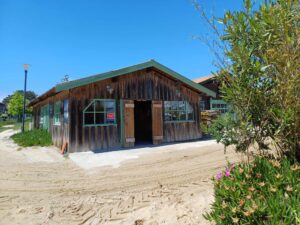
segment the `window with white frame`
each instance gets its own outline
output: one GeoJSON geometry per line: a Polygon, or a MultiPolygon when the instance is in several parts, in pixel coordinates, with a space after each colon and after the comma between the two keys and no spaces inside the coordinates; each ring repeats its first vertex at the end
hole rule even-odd
{"type": "Polygon", "coordinates": [[[54,120],[53,124],[58,126],[61,125],[60,119],[61,117],[61,101],[57,101],[59,102],[55,102],[54,107],[54,111],[53,122],[54,120]]]}
{"type": "Polygon", "coordinates": [[[167,122],[181,122],[194,121],[194,111],[192,107],[188,102],[184,101],[165,101],[164,104],[164,120],[167,122]]]}
{"type": "Polygon", "coordinates": [[[96,126],[115,125],[116,123],[116,102],[115,100],[107,99],[93,99],[89,104],[84,110],[83,113],[83,125],[86,126],[96,126]]]}

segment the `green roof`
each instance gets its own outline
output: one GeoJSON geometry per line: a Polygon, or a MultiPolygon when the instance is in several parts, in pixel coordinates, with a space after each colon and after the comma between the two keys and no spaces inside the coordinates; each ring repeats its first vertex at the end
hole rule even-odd
{"type": "Polygon", "coordinates": [[[195,89],[212,97],[216,97],[216,93],[210,90],[203,86],[196,83],[174,71],[163,65],[159,63],[154,60],[150,60],[150,61],[120,69],[107,72],[72,81],[66,82],[67,83],[58,84],[56,87],[56,92],[60,92],[61,91],[70,89],[85,85],[99,81],[119,76],[125,75],[129,73],[148,68],[152,67],[162,71],[170,75],[176,79],[195,89]]]}

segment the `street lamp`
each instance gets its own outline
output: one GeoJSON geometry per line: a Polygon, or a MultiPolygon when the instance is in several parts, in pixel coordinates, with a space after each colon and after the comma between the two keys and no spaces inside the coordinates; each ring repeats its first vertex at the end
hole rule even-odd
{"type": "Polygon", "coordinates": [[[24,132],[25,128],[24,130],[25,122],[25,116],[26,100],[26,94],[27,78],[27,74],[29,66],[29,64],[24,64],[23,66],[25,73],[24,89],[23,98],[23,108],[22,123],[22,132],[24,132]]]}

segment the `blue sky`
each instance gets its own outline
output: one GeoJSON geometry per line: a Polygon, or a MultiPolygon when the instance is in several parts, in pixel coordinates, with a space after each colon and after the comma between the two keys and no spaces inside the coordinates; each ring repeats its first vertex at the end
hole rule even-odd
{"type": "MultiPolygon", "coordinates": [[[[75,79],[128,66],[146,61],[150,59],[154,59],[170,68],[191,79],[209,74],[217,69],[213,66],[213,56],[205,44],[192,37],[196,35],[205,35],[207,30],[190,0],[118,0],[112,1],[94,0],[0,0],[0,100],[17,89],[23,89],[24,75],[22,64],[27,63],[31,64],[28,75],[28,89],[40,94],[60,82],[64,75],[68,74],[71,79],[75,79]]],[[[241,8],[243,0],[198,0],[207,12],[212,12],[219,17],[227,10],[236,10],[241,8]]]]}

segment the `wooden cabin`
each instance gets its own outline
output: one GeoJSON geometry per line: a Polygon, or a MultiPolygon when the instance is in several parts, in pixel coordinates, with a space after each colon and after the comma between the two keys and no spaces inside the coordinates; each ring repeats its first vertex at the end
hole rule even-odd
{"type": "Polygon", "coordinates": [[[33,123],[35,128],[48,129],[52,136],[53,142],[59,148],[68,145],[68,152],[91,151],[105,151],[117,147],[131,147],[141,144],[157,144],[181,141],[193,140],[201,138],[199,105],[201,96],[210,96],[215,97],[215,93],[204,87],[195,83],[154,60],[144,63],[84,78],[59,84],[40,96],[29,105],[33,107],[33,123]]]}
{"type": "Polygon", "coordinates": [[[214,76],[212,75],[208,75],[210,76],[203,77],[193,80],[194,82],[199,84],[216,93],[216,97],[208,96],[203,96],[200,103],[200,107],[201,111],[207,110],[211,110],[218,111],[222,114],[227,112],[229,111],[229,107],[227,103],[222,99],[222,96],[220,90],[220,82],[216,80],[214,76]]]}

